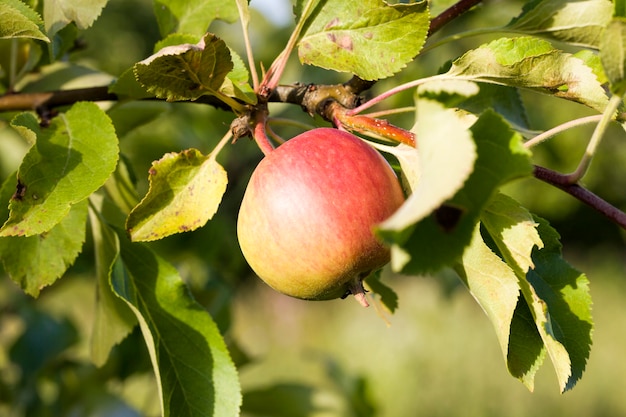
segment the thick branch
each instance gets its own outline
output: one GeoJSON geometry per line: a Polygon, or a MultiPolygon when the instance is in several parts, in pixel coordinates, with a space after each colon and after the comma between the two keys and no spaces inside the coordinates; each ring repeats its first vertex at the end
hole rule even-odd
{"type": "Polygon", "coordinates": [[[16,93],[0,96],[0,111],[13,111],[36,110],[44,108],[49,109],[72,104],[79,101],[98,101],[117,100],[117,96],[108,92],[108,87],[107,86],[97,87],[36,93],[16,93]]]}
{"type": "Polygon", "coordinates": [[[626,230],[626,213],[620,210],[593,193],[578,184],[571,184],[568,179],[568,176],[540,166],[534,166],[534,176],[539,179],[562,190],[576,198],[602,214],[610,220],[626,230]]]}

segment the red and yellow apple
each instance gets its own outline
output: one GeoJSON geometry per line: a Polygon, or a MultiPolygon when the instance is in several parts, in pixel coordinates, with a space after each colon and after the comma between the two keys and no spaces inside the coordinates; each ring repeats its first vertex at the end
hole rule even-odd
{"type": "Polygon", "coordinates": [[[357,295],[361,303],[366,305],[361,281],[372,271],[381,267],[390,260],[390,251],[374,234],[374,227],[387,218],[404,202],[404,195],[396,175],[386,160],[373,148],[352,134],[330,128],[317,128],[292,138],[268,154],[258,165],[252,175],[243,198],[238,218],[237,233],[242,252],[250,266],[260,278],[277,291],[300,299],[319,300],[338,298],[350,293],[357,295]]]}

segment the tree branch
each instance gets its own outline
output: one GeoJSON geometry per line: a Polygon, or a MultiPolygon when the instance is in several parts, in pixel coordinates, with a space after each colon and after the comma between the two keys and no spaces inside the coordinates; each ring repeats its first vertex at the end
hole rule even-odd
{"type": "Polygon", "coordinates": [[[428,34],[429,36],[441,29],[445,25],[471,9],[473,7],[482,2],[482,0],[461,0],[456,3],[431,20],[430,27],[428,34]]]}
{"type": "Polygon", "coordinates": [[[626,213],[620,210],[593,193],[578,184],[570,184],[568,176],[540,166],[535,166],[533,174],[537,178],[566,192],[597,211],[613,222],[626,230],[626,213]]]}
{"type": "Polygon", "coordinates": [[[108,87],[103,86],[101,87],[95,87],[67,90],[61,90],[49,92],[31,93],[13,93],[0,96],[0,111],[15,111],[36,110],[45,108],[50,109],[66,105],[70,105],[79,101],[98,101],[117,100],[117,96],[108,92],[108,87]]]}

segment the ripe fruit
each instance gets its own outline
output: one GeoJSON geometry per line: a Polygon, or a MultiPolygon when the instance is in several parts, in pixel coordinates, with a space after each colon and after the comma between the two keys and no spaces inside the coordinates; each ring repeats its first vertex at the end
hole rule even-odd
{"type": "Polygon", "coordinates": [[[248,263],[258,276],[277,291],[301,299],[320,300],[338,298],[350,293],[358,295],[361,303],[367,306],[361,282],[371,271],[380,268],[389,261],[389,250],[373,235],[373,227],[391,215],[405,201],[402,189],[391,167],[377,151],[353,135],[331,128],[319,128],[304,133],[289,140],[270,153],[259,163],[250,180],[241,205],[238,220],[238,236],[241,249],[248,263]]]}

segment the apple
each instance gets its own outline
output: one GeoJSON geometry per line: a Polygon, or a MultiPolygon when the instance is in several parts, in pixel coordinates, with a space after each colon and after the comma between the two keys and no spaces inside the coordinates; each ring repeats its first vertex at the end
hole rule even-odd
{"type": "Polygon", "coordinates": [[[362,305],[367,306],[361,281],[371,272],[385,265],[390,259],[389,249],[373,233],[374,226],[386,219],[404,202],[404,195],[398,179],[387,161],[372,147],[352,134],[332,128],[317,128],[294,137],[266,155],[253,172],[242,201],[238,217],[237,232],[242,253],[255,273],[272,288],[289,296],[310,300],[327,300],[354,294],[362,305]]]}

